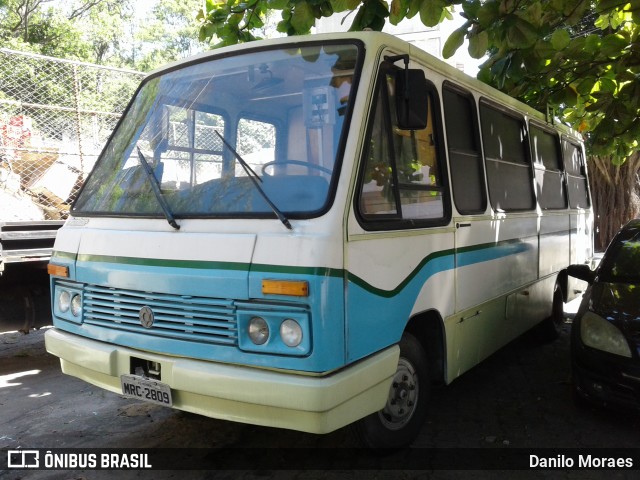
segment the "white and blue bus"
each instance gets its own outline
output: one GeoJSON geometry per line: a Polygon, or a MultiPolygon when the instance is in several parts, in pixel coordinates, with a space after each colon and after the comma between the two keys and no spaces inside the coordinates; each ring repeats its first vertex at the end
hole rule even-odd
{"type": "Polygon", "coordinates": [[[54,328],[46,333],[47,350],[60,358],[63,372],[111,391],[216,418],[323,434],[352,423],[367,446],[398,447],[412,442],[424,422],[431,384],[447,384],[526,330],[541,323],[551,337],[561,328],[563,303],[577,295],[564,270],[569,265],[591,261],[593,222],[583,144],[577,134],[547,121],[543,115],[392,36],[371,31],[268,40],[208,52],[156,71],[144,79],[72,206],[71,217],[58,233],[50,266],[54,328]]]}

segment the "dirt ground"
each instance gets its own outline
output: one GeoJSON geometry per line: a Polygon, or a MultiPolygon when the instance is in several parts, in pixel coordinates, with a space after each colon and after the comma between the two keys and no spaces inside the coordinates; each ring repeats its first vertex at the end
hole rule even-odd
{"type": "MultiPolygon", "coordinates": [[[[58,361],[44,350],[44,327],[26,334],[15,331],[0,333],[0,456],[8,449],[147,448],[179,449],[182,453],[194,449],[206,449],[201,452],[224,452],[241,447],[247,456],[256,455],[266,447],[288,452],[303,446],[303,452],[353,452],[354,439],[348,429],[321,436],[233,423],[197,416],[142,402],[104,391],[61,373],[58,361]]],[[[448,449],[460,456],[509,449],[539,449],[640,448],[640,419],[638,415],[594,408],[580,408],[573,404],[569,379],[569,319],[559,340],[551,344],[541,344],[533,334],[521,337],[451,384],[433,391],[430,415],[414,445],[415,449],[448,449]]],[[[294,478],[298,479],[347,478],[409,479],[420,478],[469,478],[469,472],[439,470],[427,472],[402,468],[360,472],[348,469],[278,470],[271,468],[219,471],[214,461],[205,464],[198,458],[200,471],[52,471],[0,470],[1,480],[33,479],[40,480],[63,479],[152,478],[156,479],[207,478],[294,478]]],[[[473,471],[474,478],[602,478],[605,472],[538,471],[532,472],[473,471]]],[[[637,478],[637,471],[612,470],[605,474],[612,478],[637,478]]]]}

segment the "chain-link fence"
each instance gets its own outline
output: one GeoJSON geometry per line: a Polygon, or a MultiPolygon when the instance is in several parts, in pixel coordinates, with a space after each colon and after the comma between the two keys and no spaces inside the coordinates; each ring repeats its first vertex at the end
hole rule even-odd
{"type": "Polygon", "coordinates": [[[69,206],[96,160],[103,146],[144,74],[139,72],[58,59],[0,48],[0,194],[4,194],[0,216],[0,221],[62,219],[66,217],[69,206]]]}

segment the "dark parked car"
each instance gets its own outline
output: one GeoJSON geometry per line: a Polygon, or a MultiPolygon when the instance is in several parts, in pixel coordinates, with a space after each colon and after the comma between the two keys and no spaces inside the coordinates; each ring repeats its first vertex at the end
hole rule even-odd
{"type": "Polygon", "coordinates": [[[598,403],[624,405],[635,409],[640,408],[640,218],[631,221],[618,232],[608,247],[597,269],[593,271],[586,265],[573,265],[568,268],[568,274],[590,283],[572,325],[571,350],[573,385],[578,398],[591,400],[598,403]]]}

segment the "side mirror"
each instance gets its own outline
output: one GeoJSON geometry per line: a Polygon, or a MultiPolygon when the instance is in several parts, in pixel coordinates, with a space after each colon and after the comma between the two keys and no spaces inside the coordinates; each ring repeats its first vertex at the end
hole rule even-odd
{"type": "Polygon", "coordinates": [[[423,70],[417,69],[405,69],[396,71],[396,101],[397,123],[399,128],[405,130],[421,130],[427,127],[428,111],[428,92],[426,79],[423,70]]]}
{"type": "Polygon", "coordinates": [[[580,280],[586,281],[591,285],[595,279],[595,272],[590,269],[588,265],[581,264],[579,265],[569,265],[567,268],[567,274],[580,280]]]}

